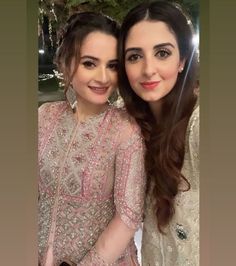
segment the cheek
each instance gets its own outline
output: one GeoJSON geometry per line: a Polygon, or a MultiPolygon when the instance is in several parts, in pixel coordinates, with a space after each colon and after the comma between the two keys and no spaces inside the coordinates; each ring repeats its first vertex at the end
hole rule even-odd
{"type": "Polygon", "coordinates": [[[137,68],[134,66],[126,66],[126,72],[129,82],[131,86],[132,87],[137,80],[139,76],[139,72],[137,68]]]}
{"type": "Polygon", "coordinates": [[[178,66],[173,66],[175,67],[171,66],[173,67],[167,67],[164,69],[163,69],[162,73],[162,77],[165,79],[169,79],[176,78],[178,74],[178,66]]]}
{"type": "Polygon", "coordinates": [[[84,84],[88,82],[90,78],[89,72],[87,71],[82,70],[84,69],[79,68],[78,69],[73,78],[72,83],[75,84],[84,84]]]}
{"type": "Polygon", "coordinates": [[[117,85],[118,79],[118,73],[116,72],[112,72],[110,75],[112,84],[115,86],[117,85]]]}
{"type": "Polygon", "coordinates": [[[81,83],[82,81],[78,75],[75,75],[72,80],[72,84],[75,85],[77,85],[81,83]]]}

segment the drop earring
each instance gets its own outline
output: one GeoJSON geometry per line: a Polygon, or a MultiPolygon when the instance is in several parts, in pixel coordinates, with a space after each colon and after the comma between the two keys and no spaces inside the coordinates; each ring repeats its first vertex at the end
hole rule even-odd
{"type": "Polygon", "coordinates": [[[120,95],[118,88],[117,88],[108,99],[109,106],[110,105],[111,105],[115,106],[119,108],[124,107],[124,102],[121,96],[120,95]]]}
{"type": "Polygon", "coordinates": [[[116,88],[110,96],[109,95],[107,102],[110,104],[108,105],[112,105],[118,98],[118,93],[116,88]]]}
{"type": "Polygon", "coordinates": [[[75,109],[77,105],[77,100],[76,93],[72,86],[73,85],[70,85],[67,90],[66,93],[66,97],[71,108],[72,108],[73,112],[75,112],[75,109]]]}

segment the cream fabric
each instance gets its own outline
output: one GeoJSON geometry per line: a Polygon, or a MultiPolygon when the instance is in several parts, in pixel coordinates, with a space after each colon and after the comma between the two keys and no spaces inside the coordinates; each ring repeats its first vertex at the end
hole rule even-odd
{"type": "Polygon", "coordinates": [[[166,229],[167,235],[162,235],[157,229],[156,218],[152,210],[152,202],[149,194],[146,200],[145,215],[143,231],[142,248],[142,266],[199,266],[199,107],[196,107],[191,116],[188,127],[186,137],[186,150],[183,168],[182,172],[191,184],[191,188],[188,192],[180,192],[176,199],[176,212],[174,218],[170,224],[166,229]]]}

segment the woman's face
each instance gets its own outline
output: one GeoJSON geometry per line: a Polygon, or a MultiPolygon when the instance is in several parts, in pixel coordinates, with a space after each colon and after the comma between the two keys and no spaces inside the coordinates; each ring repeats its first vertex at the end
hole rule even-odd
{"type": "Polygon", "coordinates": [[[131,28],[128,34],[125,45],[125,67],[128,79],[131,86],[135,93],[145,101],[150,102],[156,102],[160,100],[170,92],[174,86],[176,82],[178,74],[184,66],[184,62],[180,62],[180,56],[177,41],[175,35],[170,30],[166,24],[160,21],[141,21],[131,28]]]}
{"type": "Polygon", "coordinates": [[[116,38],[111,35],[97,31],[98,32],[93,32],[87,35],[85,39],[83,40],[80,51],[80,59],[78,67],[76,72],[72,80],[72,85],[77,94],[78,102],[82,101],[86,104],[93,104],[102,105],[106,103],[109,97],[115,88],[117,84],[117,42],[116,38]]]}

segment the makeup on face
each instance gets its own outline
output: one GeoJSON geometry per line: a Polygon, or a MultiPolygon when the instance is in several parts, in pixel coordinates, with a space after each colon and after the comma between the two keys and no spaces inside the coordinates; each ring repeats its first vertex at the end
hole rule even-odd
{"type": "Polygon", "coordinates": [[[73,87],[77,94],[78,102],[84,102],[88,104],[103,105],[107,104],[107,100],[110,95],[116,87],[117,83],[117,67],[118,63],[117,56],[117,42],[116,38],[112,36],[105,33],[99,32],[92,32],[85,38],[81,46],[80,52],[81,56],[79,62],[77,70],[73,78],[72,83],[73,87]]]}
{"type": "Polygon", "coordinates": [[[131,87],[137,95],[146,101],[158,101],[167,95],[173,88],[176,82],[181,64],[179,50],[176,38],[165,23],[160,21],[148,21],[144,20],[144,21],[139,22],[132,27],[129,32],[125,44],[125,67],[127,76],[131,87]]]}

